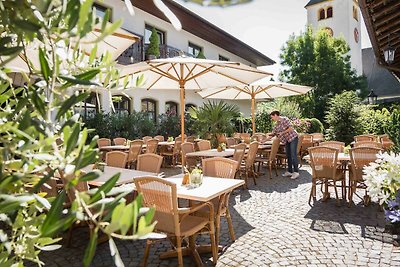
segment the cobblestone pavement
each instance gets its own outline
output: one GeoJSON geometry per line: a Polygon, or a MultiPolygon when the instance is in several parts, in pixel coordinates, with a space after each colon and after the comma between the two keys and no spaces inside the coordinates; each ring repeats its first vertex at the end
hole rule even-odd
{"type": "MultiPolygon", "coordinates": [[[[336,206],[335,199],[331,199],[326,202],[321,202],[321,192],[317,197],[317,202],[312,206],[308,206],[308,198],[311,185],[310,167],[304,165],[297,180],[292,180],[280,176],[269,179],[264,175],[259,178],[256,186],[251,183],[249,190],[238,189],[231,195],[231,211],[236,237],[235,243],[230,240],[225,219],[222,219],[221,242],[225,249],[220,254],[217,266],[400,266],[400,249],[392,245],[393,241],[392,235],[384,231],[385,225],[383,214],[375,203],[367,208],[358,203],[349,209],[346,205],[336,206]]],[[[81,266],[85,247],[88,240],[87,230],[81,229],[73,237],[73,248],[63,248],[56,251],[43,253],[42,259],[46,262],[46,266],[81,266]]],[[[116,241],[122,258],[126,266],[140,266],[144,251],[144,241],[116,241]]],[[[167,251],[170,247],[168,242],[164,241],[152,246],[148,266],[177,266],[177,259],[160,260],[159,256],[161,252],[167,251]]],[[[92,266],[114,266],[109,250],[108,243],[99,245],[92,266]]],[[[210,254],[205,254],[201,256],[206,266],[213,266],[210,254]]],[[[184,258],[184,266],[194,266],[194,260],[189,256],[184,258]]],[[[197,238],[198,243],[207,243],[207,236],[197,238]]],[[[166,169],[167,175],[171,175],[173,171],[166,169]]]]}

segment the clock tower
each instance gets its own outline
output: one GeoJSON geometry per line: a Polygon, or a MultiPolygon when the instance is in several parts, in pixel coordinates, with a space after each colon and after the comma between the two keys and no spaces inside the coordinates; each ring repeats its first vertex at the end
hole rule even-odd
{"type": "Polygon", "coordinates": [[[310,0],[305,7],[307,10],[307,23],[315,30],[323,28],[327,29],[333,37],[343,37],[350,47],[351,65],[356,71],[358,75],[362,75],[362,62],[361,39],[361,15],[358,0],[310,0]]]}

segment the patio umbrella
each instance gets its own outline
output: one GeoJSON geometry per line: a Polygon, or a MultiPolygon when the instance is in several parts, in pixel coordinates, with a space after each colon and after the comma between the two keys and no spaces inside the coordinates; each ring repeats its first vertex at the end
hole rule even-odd
{"type": "Polygon", "coordinates": [[[281,97],[298,95],[305,94],[313,88],[307,86],[297,85],[288,83],[276,82],[262,82],[258,81],[250,85],[238,86],[233,86],[218,88],[214,88],[205,90],[197,93],[204,98],[219,99],[240,100],[245,99],[251,99],[252,127],[253,133],[255,133],[255,103],[256,99],[272,99],[277,97],[281,97]]]}
{"type": "Polygon", "coordinates": [[[121,76],[128,75],[132,75],[132,81],[143,78],[143,84],[138,86],[147,90],[156,89],[165,89],[180,90],[181,136],[184,136],[185,90],[192,90],[199,91],[207,88],[227,86],[244,86],[248,85],[252,82],[272,74],[248,66],[240,63],[235,62],[200,59],[182,56],[180,57],[150,60],[126,66],[121,68],[121,76]]]}
{"type": "MultiPolygon", "coordinates": [[[[121,28],[109,35],[99,42],[93,43],[101,34],[101,25],[96,25],[93,31],[89,32],[85,37],[80,40],[79,47],[85,54],[90,55],[93,48],[97,45],[96,58],[100,57],[103,53],[110,52],[112,60],[116,60],[127,48],[140,39],[139,37],[121,28]]],[[[44,44],[39,41],[35,41],[26,46],[26,56],[23,52],[5,65],[13,71],[29,73],[29,69],[27,64],[29,60],[32,66],[36,69],[40,68],[39,55],[39,47],[44,44]]],[[[71,39],[71,45],[76,46],[77,39],[71,39]]],[[[0,57],[0,62],[6,61],[8,57],[0,57]]],[[[106,27],[111,26],[108,22],[106,27]]]]}

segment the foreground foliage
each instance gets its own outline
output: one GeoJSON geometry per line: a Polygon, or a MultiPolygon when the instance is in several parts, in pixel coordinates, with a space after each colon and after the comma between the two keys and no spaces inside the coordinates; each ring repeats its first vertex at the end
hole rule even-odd
{"type": "MultiPolygon", "coordinates": [[[[85,173],[82,169],[98,160],[99,152],[96,148],[96,139],[88,140],[89,130],[83,127],[79,114],[74,114],[73,107],[90,95],[75,87],[99,86],[93,80],[100,82],[103,87],[110,88],[117,86],[118,75],[108,54],[103,55],[102,59],[95,59],[96,47],[88,57],[80,52],[77,45],[84,36],[94,28],[98,21],[92,9],[93,1],[0,1],[0,55],[3,61],[0,67],[0,221],[0,266],[23,266],[28,260],[42,266],[40,251],[59,249],[60,234],[76,222],[85,222],[91,229],[92,234],[83,261],[83,266],[89,266],[96,249],[98,233],[102,233],[108,237],[111,253],[117,266],[124,266],[112,238],[136,239],[151,232],[154,226],[152,222],[153,210],[144,214],[140,207],[141,203],[140,198],[129,204],[125,203],[124,197],[130,190],[117,190],[113,188],[120,175],[113,176],[102,186],[90,192],[79,192],[75,186],[97,178],[100,173],[87,168],[85,173]],[[11,77],[23,76],[24,83],[19,86],[6,73],[11,71],[4,68],[4,64],[18,57],[20,53],[27,54],[26,50],[33,42],[36,47],[36,54],[29,57],[29,71],[12,75],[11,77]],[[55,186],[51,187],[52,177],[58,177],[64,182],[54,198],[41,192],[45,188],[57,191],[55,186]],[[32,65],[33,60],[39,62],[39,66],[32,65]]],[[[100,41],[121,25],[121,20],[109,25],[102,23],[100,41]]],[[[109,13],[106,13],[104,21],[108,21],[109,13]]]]}

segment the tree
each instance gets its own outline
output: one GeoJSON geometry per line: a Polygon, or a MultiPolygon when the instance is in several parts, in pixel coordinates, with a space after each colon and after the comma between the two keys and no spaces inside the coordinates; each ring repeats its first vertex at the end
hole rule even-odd
{"type": "Polygon", "coordinates": [[[156,29],[153,26],[151,35],[149,39],[150,42],[146,51],[146,56],[153,55],[156,57],[159,57],[160,55],[160,48],[159,50],[160,43],[158,34],[156,29]]]}
{"type": "Polygon", "coordinates": [[[326,121],[329,126],[327,130],[328,139],[333,140],[345,142],[346,144],[350,144],[353,140],[354,136],[362,133],[363,129],[362,126],[362,122],[360,114],[361,112],[360,100],[354,91],[346,91],[336,95],[330,99],[328,103],[328,107],[326,115],[326,121]]]}
{"type": "Polygon", "coordinates": [[[331,97],[346,90],[354,91],[358,89],[361,91],[360,97],[366,95],[366,82],[364,77],[360,77],[356,75],[355,70],[351,69],[349,52],[349,48],[344,39],[331,37],[326,30],[321,30],[314,34],[312,29],[308,27],[305,32],[298,36],[292,35],[283,47],[280,56],[281,64],[286,67],[280,74],[281,79],[291,83],[312,86],[314,89],[304,96],[297,96],[293,98],[299,102],[304,117],[314,117],[322,121],[324,117],[328,100],[331,97]]]}
{"type": "Polygon", "coordinates": [[[201,59],[206,59],[205,55],[204,55],[203,51],[200,51],[197,56],[196,58],[201,59]]]}

